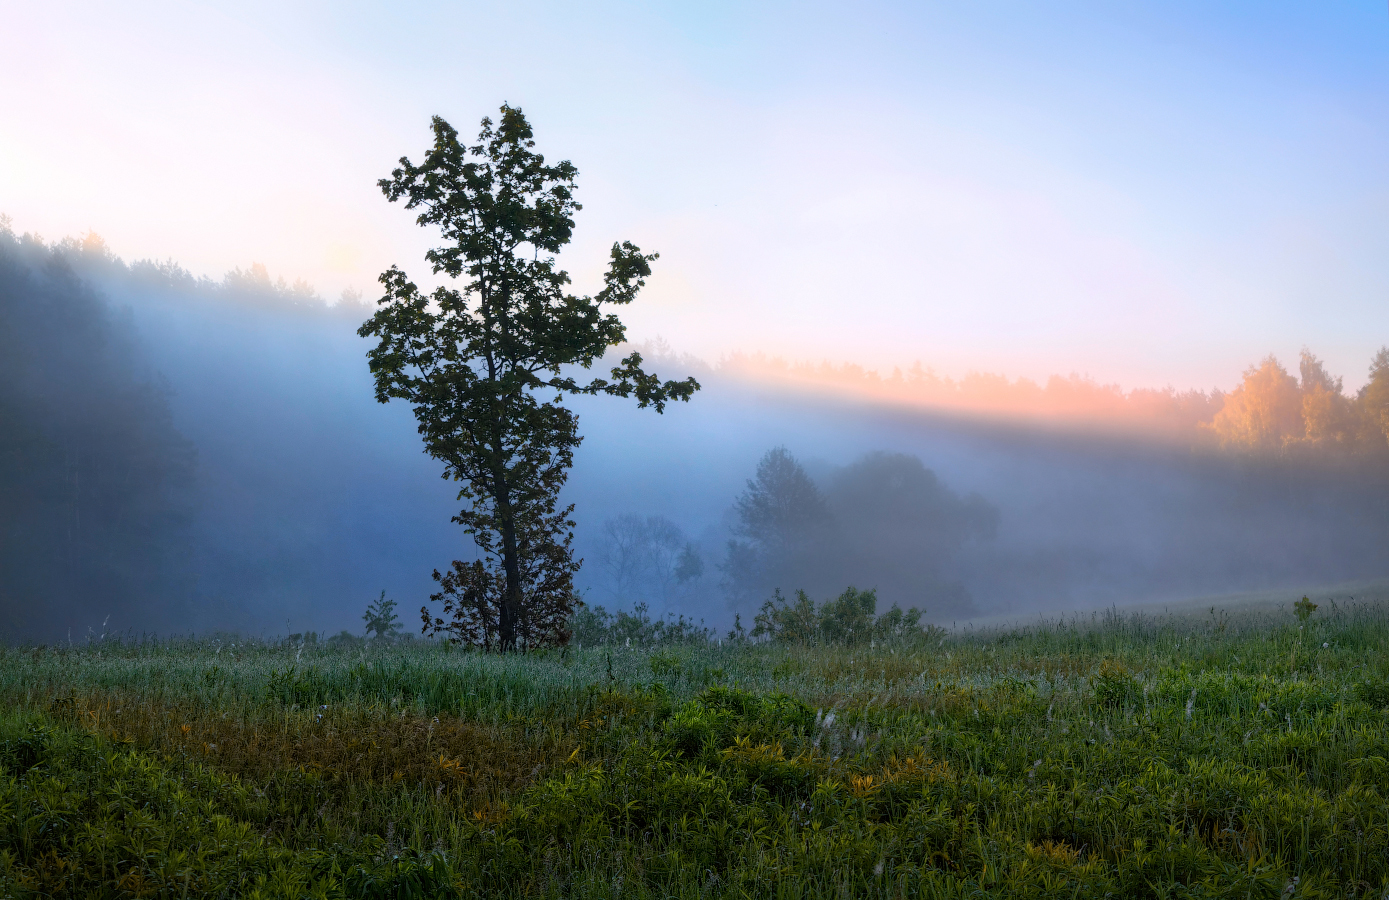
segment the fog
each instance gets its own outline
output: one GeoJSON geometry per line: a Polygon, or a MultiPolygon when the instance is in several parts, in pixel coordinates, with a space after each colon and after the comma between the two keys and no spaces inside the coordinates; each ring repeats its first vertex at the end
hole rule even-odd
{"type": "MultiPolygon", "coordinates": [[[[409,407],[375,402],[358,326],[370,310],[350,297],[329,308],[306,286],[274,283],[258,268],[217,282],[195,279],[172,263],[124,265],[94,239],[50,247],[0,231],[0,511],[5,519],[0,559],[0,621],[9,640],[81,640],[92,634],[237,630],[263,633],[361,631],[361,612],[383,590],[413,616],[434,588],[430,572],[472,552],[471,540],[454,524],[456,485],[440,480],[441,465],[423,454],[409,407]]],[[[1272,462],[1136,435],[911,409],[752,380],[652,346],[652,367],[665,378],[694,373],[705,389],[660,415],[614,398],[573,398],[584,436],[564,498],[575,504],[576,550],[586,561],[576,581],[587,602],[617,608],[644,601],[655,615],[682,614],[726,629],[737,612],[747,622],[773,590],[807,589],[817,600],[850,586],[878,589],[880,611],[892,603],[923,608],[927,621],[1176,600],[1199,595],[1376,578],[1389,574],[1389,485],[1364,467],[1272,462]],[[777,532],[754,513],[759,465],[776,449],[786,472],[802,472],[808,513],[777,532]]]]}

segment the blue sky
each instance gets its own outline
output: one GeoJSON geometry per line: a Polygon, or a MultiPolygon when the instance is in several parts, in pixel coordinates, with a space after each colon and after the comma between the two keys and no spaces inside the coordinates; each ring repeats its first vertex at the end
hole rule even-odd
{"type": "Polygon", "coordinates": [[[584,213],[566,262],[581,289],[592,286],[610,241],[627,238],[663,255],[646,295],[627,315],[634,338],[658,336],[709,359],[736,349],[889,368],[918,360],[950,375],[975,369],[1036,377],[1075,371],[1129,386],[1230,387],[1253,360],[1273,351],[1290,365],[1305,343],[1355,387],[1389,330],[1389,8],[1378,3],[948,4],[245,3],[13,4],[0,43],[0,205],[16,228],[53,238],[95,230],[124,258],[168,257],[211,277],[256,260],[287,279],[305,278],[331,299],[346,287],[372,295],[375,275],[393,262],[422,277],[428,236],[374,188],[399,156],[423,151],[430,114],[442,114],[467,135],[503,101],[523,107],[536,127],[539,150],[578,165],[584,213]]]}

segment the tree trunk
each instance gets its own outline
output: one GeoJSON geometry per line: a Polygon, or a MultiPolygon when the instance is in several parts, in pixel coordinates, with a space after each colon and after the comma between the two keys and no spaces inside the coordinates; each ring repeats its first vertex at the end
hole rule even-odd
{"type": "Polygon", "coordinates": [[[514,522],[508,515],[503,524],[503,561],[506,578],[506,589],[499,618],[500,648],[503,652],[515,650],[517,646],[517,633],[522,603],[519,565],[514,522]]]}
{"type": "Polygon", "coordinates": [[[495,497],[501,526],[503,566],[505,574],[506,584],[499,611],[499,651],[504,652],[516,650],[517,632],[522,604],[520,571],[515,522],[509,494],[509,488],[503,468],[498,464],[493,471],[495,497]]]}

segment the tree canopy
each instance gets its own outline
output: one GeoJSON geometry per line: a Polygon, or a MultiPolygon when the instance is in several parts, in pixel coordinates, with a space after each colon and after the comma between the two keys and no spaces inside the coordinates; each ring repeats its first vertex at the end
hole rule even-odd
{"type": "Polygon", "coordinates": [[[1300,358],[1298,377],[1290,374],[1272,354],[1245,371],[1242,383],[1230,392],[1209,426],[1223,448],[1240,451],[1315,454],[1329,450],[1383,457],[1389,435],[1389,349],[1381,349],[1371,361],[1369,381],[1354,398],[1343,393],[1342,378],[1331,376],[1317,357],[1304,348],[1300,358]]]}
{"type": "Polygon", "coordinates": [[[567,293],[570,278],[551,256],[569,242],[574,226],[576,169],[568,160],[551,165],[534,148],[532,129],[521,110],[503,105],[497,124],[484,117],[477,143],[467,147],[445,119],[433,118],[433,145],[418,166],[406,159],[379,185],[387,198],[418,212],[417,224],[440,229],[444,243],[425,254],[434,271],[450,280],[427,294],[394,265],[379,278],[385,290],[377,311],[358,333],[380,340],[368,354],[379,402],[400,398],[412,405],[427,452],[444,463],[444,476],[463,483],[458,496],[466,505],[455,518],[473,538],[481,557],[471,562],[455,561],[446,575],[435,572],[448,621],[422,610],[427,628],[484,646],[505,649],[565,642],[573,592],[572,507],[561,508],[557,501],[581,439],[576,415],[562,403],[566,394],[636,396],[638,406],[662,411],[671,400],[688,400],[700,385],[693,379],[666,382],[643,370],[641,354],[630,353],[604,378],[575,378],[627,338],[622,321],[604,308],[634,301],[656,257],[625,241],[612,245],[602,290],[592,297],[567,293]]]}
{"type": "MultiPolygon", "coordinates": [[[[936,612],[962,612],[970,609],[970,595],[950,570],[964,545],[993,538],[1000,513],[976,493],[960,497],[912,455],[874,452],[830,473],[823,491],[785,447],[775,447],[762,457],[743,494],[735,502],[736,522],[723,564],[724,588],[735,606],[766,597],[769,591],[806,587],[815,592],[841,590],[845,584],[869,584],[889,598],[911,603],[929,603],[936,612]]],[[[784,613],[794,619],[810,608],[799,600],[784,613]]]]}

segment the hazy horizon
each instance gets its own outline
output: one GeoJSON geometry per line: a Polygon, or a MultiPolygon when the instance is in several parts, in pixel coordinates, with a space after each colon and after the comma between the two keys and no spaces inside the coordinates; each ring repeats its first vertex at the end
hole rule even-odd
{"type": "Polygon", "coordinates": [[[737,350],[794,360],[850,362],[885,372],[920,361],[957,378],[971,369],[1039,380],[1076,371],[1102,383],[1204,390],[1231,384],[1248,364],[1272,352],[1288,363],[1306,343],[1355,389],[1389,328],[1388,208],[1389,14],[1381,3],[1304,7],[1180,2],[1125,10],[1084,1],[1031,10],[1000,3],[710,6],[592,4],[580,10],[542,0],[514,5],[129,3],[117,11],[61,2],[14,9],[0,43],[0,69],[16,88],[0,94],[0,207],[19,229],[55,238],[96,230],[124,259],[171,258],[203,277],[263,262],[274,276],[311,284],[330,299],[350,288],[371,299],[377,274],[394,263],[423,278],[419,259],[435,237],[382,199],[374,183],[427,143],[429,116],[442,114],[466,137],[504,101],[527,111],[547,158],[573,160],[579,171],[577,232],[560,261],[588,291],[614,239],[662,253],[643,299],[626,314],[636,341],[663,336],[679,349],[712,361],[737,350]]]}
{"type": "Polygon", "coordinates": [[[571,398],[584,436],[562,501],[575,504],[578,588],[588,602],[727,623],[751,616],[771,591],[878,589],[880,604],[921,605],[928,622],[1389,577],[1389,72],[1389,12],[1381,3],[1304,7],[1247,2],[1119,8],[1086,0],[1028,10],[1006,3],[729,4],[395,3],[136,2],[116,8],[64,2],[15,7],[0,39],[0,313],[0,626],[16,637],[92,627],[339,630],[385,589],[410,622],[434,586],[429,574],[473,553],[438,463],[424,454],[408,407],[376,404],[358,327],[375,306],[381,273],[396,264],[426,290],[441,283],[423,258],[440,234],[383,197],[377,181],[429,146],[431,116],[446,118],[467,143],[503,105],[524,111],[541,155],[576,167],[574,237],[556,256],[578,295],[594,293],[616,240],[659,254],[638,300],[620,311],[628,339],[663,376],[697,374],[705,390],[660,416],[592,398],[571,398]],[[751,520],[749,500],[774,471],[798,492],[803,528],[751,520]]]}
{"type": "MultiPolygon", "coordinates": [[[[564,499],[576,504],[579,587],[587,602],[620,609],[646,601],[654,614],[686,615],[726,629],[736,612],[747,622],[774,587],[824,598],[849,586],[879,589],[881,605],[921,606],[930,622],[1156,602],[1196,596],[1389,576],[1389,485],[1379,458],[1264,457],[1068,419],[929,409],[769,378],[735,365],[708,367],[655,345],[651,364],[665,377],[697,373],[705,390],[660,416],[605,398],[572,398],[584,436],[564,499]],[[728,541],[738,536],[735,504],[766,452],[784,446],[821,490],[844,529],[818,552],[825,564],[789,579],[765,573],[730,591],[728,541]],[[621,573],[607,542],[623,518],[660,521],[700,554],[703,576],[678,586],[657,571],[621,573]],[[896,512],[845,487],[841,475],[877,452],[929,472],[919,503],[896,512]],[[974,497],[995,516],[992,531],[942,542],[933,516],[949,516],[953,498],[974,497]]],[[[183,550],[154,567],[166,580],[104,599],[80,583],[64,589],[44,575],[22,596],[7,592],[13,636],[52,639],[87,628],[175,630],[227,628],[269,633],[356,630],[362,610],[382,589],[399,602],[408,627],[434,586],[428,573],[473,552],[461,528],[450,523],[455,491],[422,449],[408,407],[374,402],[359,325],[367,307],[326,307],[315,297],[243,277],[198,282],[169,264],[120,264],[94,242],[51,248],[11,237],[5,253],[11,304],[46,296],[88,297],[83,308],[129,336],[117,342],[132,382],[162,385],[172,428],[195,449],[186,523],[167,533],[183,550]]],[[[57,358],[70,335],[54,333],[29,342],[36,353],[47,340],[57,358]]]]}

